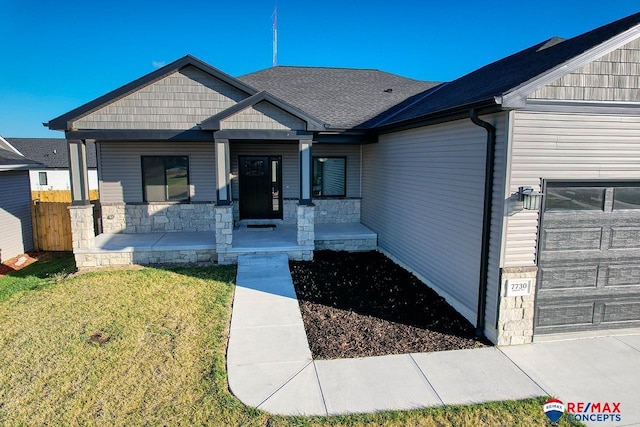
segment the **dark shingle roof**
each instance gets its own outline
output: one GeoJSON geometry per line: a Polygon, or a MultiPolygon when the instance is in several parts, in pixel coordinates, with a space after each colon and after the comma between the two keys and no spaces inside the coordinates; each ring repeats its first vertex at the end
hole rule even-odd
{"type": "Polygon", "coordinates": [[[415,80],[385,72],[369,69],[357,69],[277,66],[238,77],[239,80],[260,90],[264,90],[290,104],[321,120],[331,128],[344,129],[356,127],[409,97],[437,85],[438,83],[415,80]]]}
{"type": "Polygon", "coordinates": [[[638,13],[567,40],[556,37],[485,66],[445,85],[437,90],[426,91],[422,94],[407,100],[378,117],[377,124],[388,124],[471,105],[499,97],[540,76],[639,24],[640,20],[640,13],[638,13]]]}
{"type": "MultiPolygon", "coordinates": [[[[34,160],[44,165],[49,168],[69,168],[68,148],[66,139],[60,138],[5,138],[8,142],[27,158],[34,160]]],[[[87,145],[87,160],[88,168],[96,168],[96,149],[94,143],[90,142],[87,145]]]]}
{"type": "Polygon", "coordinates": [[[0,148],[0,170],[15,169],[27,169],[31,167],[36,167],[40,165],[38,162],[29,159],[19,155],[12,151],[7,150],[3,148],[0,148]]]}

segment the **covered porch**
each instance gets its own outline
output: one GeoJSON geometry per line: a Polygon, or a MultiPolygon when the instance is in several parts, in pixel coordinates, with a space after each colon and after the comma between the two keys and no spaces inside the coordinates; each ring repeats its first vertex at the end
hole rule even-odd
{"type": "MultiPolygon", "coordinates": [[[[159,233],[105,233],[95,236],[93,247],[74,250],[78,268],[84,268],[141,264],[210,265],[217,262],[218,258],[215,232],[171,232],[159,233]]],[[[297,227],[293,225],[281,225],[265,228],[252,228],[245,226],[236,227],[233,231],[233,243],[226,253],[227,261],[236,262],[239,255],[250,254],[285,253],[290,259],[303,260],[315,250],[327,249],[332,250],[359,251],[373,250],[377,249],[377,234],[360,223],[345,223],[341,224],[316,224],[314,245],[300,246],[297,241],[297,227]]]]}

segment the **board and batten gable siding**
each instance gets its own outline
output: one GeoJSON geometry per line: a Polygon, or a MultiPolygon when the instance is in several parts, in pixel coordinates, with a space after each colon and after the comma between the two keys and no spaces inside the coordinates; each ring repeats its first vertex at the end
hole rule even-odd
{"type": "Polygon", "coordinates": [[[206,119],[234,105],[238,102],[248,97],[248,95],[224,82],[194,67],[187,67],[146,86],[114,102],[75,121],[73,126],[78,129],[169,129],[186,130],[194,127],[206,119]]]}
{"type": "Polygon", "coordinates": [[[190,197],[192,202],[211,202],[216,200],[215,155],[213,140],[209,142],[100,142],[98,159],[100,172],[100,198],[102,203],[113,203],[117,202],[134,203],[143,202],[141,156],[162,156],[166,155],[189,156],[189,171],[190,197]]]}
{"type": "Polygon", "coordinates": [[[638,90],[640,86],[640,39],[636,39],[624,46],[604,56],[542,88],[529,95],[528,99],[543,99],[585,101],[638,101],[638,90]]]}
{"type": "MultiPolygon", "coordinates": [[[[479,279],[483,214],[485,161],[487,137],[486,131],[469,120],[461,120],[447,123],[382,135],[378,143],[363,146],[362,222],[378,234],[379,247],[423,278],[469,320],[475,324],[477,308],[477,295],[479,279]]],[[[481,117],[497,127],[497,140],[504,146],[506,114],[481,117]]],[[[500,244],[501,215],[497,216],[494,242],[500,244]]],[[[500,188],[501,179],[496,179],[495,188],[500,188]]],[[[493,210],[503,214],[500,206],[493,210]]],[[[493,262],[497,263],[497,259],[494,253],[493,262]]]]}
{"type": "Polygon", "coordinates": [[[11,258],[33,249],[33,232],[31,218],[31,194],[28,170],[14,171],[0,172],[0,262],[11,258]]]}
{"type": "Polygon", "coordinates": [[[514,115],[510,181],[509,188],[512,196],[507,219],[504,267],[536,266],[536,247],[538,227],[538,212],[522,210],[515,196],[520,186],[533,186],[535,190],[540,190],[541,179],[559,180],[612,181],[619,180],[640,179],[640,117],[599,114],[580,114],[515,111],[514,115]]]}
{"type": "MultiPolygon", "coordinates": [[[[249,142],[232,142],[230,149],[231,157],[232,181],[231,179],[232,192],[234,200],[239,200],[239,185],[238,180],[240,156],[282,156],[282,168],[283,198],[288,199],[298,199],[300,195],[299,154],[298,143],[249,142]]],[[[360,175],[361,157],[360,145],[324,144],[315,143],[312,147],[312,156],[332,156],[347,157],[347,189],[347,197],[354,198],[360,197],[360,175]]]]}
{"type": "Polygon", "coordinates": [[[277,130],[306,130],[306,126],[305,122],[289,113],[266,101],[263,101],[253,106],[247,108],[225,119],[220,121],[220,128],[222,129],[277,130]]]}

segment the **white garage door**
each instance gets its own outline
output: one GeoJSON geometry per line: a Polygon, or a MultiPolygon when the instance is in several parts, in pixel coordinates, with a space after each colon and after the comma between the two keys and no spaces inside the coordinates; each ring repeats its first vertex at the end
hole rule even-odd
{"type": "Polygon", "coordinates": [[[547,183],[544,212],[542,216],[539,249],[539,266],[535,322],[535,334],[611,329],[640,326],[640,183],[555,183],[547,183]]]}

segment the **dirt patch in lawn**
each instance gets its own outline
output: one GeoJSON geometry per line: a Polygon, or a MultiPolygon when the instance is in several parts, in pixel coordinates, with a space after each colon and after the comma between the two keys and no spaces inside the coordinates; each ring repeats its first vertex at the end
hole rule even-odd
{"type": "Polygon", "coordinates": [[[5,261],[0,264],[0,277],[1,277],[11,272],[20,270],[38,261],[46,261],[52,258],[52,254],[49,252],[30,252],[15,257],[5,261]]]}
{"type": "Polygon", "coordinates": [[[441,297],[411,274],[378,252],[353,253],[325,251],[316,251],[313,262],[291,262],[290,267],[308,339],[313,357],[319,359],[330,359],[463,349],[485,347],[488,343],[475,337],[475,328],[441,297]]]}

